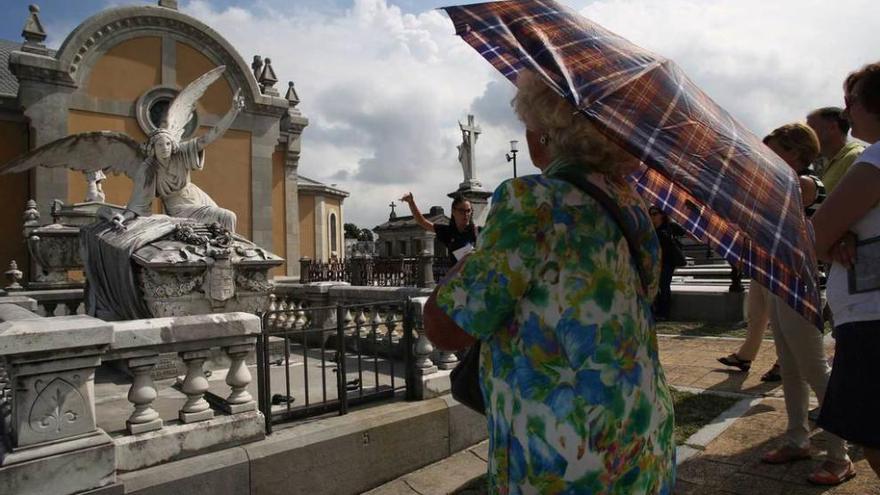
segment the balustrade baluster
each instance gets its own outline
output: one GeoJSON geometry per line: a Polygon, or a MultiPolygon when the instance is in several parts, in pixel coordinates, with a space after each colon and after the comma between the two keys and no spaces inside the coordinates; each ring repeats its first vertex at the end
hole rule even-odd
{"type": "Polygon", "coordinates": [[[346,309],[344,313],[343,327],[345,332],[348,334],[352,334],[352,328],[353,318],[350,310],[346,309]]]}
{"type": "Polygon", "coordinates": [[[163,427],[163,422],[156,410],[152,408],[152,404],[159,394],[151,376],[151,372],[158,362],[158,355],[150,356],[127,359],[127,366],[134,376],[127,398],[134,406],[134,410],[126,422],[126,427],[129,434],[137,434],[157,430],[163,427]]]}
{"type": "Polygon", "coordinates": [[[269,295],[269,304],[267,308],[267,312],[268,314],[266,318],[266,324],[268,328],[273,328],[275,324],[277,318],[277,314],[273,312],[277,311],[277,297],[274,293],[269,295]]]}
{"type": "Polygon", "coordinates": [[[231,387],[231,392],[225,402],[229,413],[234,414],[255,410],[256,408],[256,403],[251,395],[246,389],[252,380],[252,376],[245,363],[246,358],[253,346],[249,344],[242,344],[233,346],[225,347],[224,350],[231,362],[226,378],[226,383],[231,387]]]}
{"type": "Polygon", "coordinates": [[[285,313],[285,317],[284,330],[287,331],[297,329],[297,313],[298,305],[296,301],[291,298],[290,302],[287,308],[285,313]]]}
{"type": "Polygon", "coordinates": [[[385,323],[387,340],[389,345],[393,344],[394,340],[393,339],[398,318],[394,311],[394,307],[390,307],[386,314],[385,323]]]}
{"type": "Polygon", "coordinates": [[[381,325],[383,321],[379,313],[378,308],[374,307],[373,310],[373,316],[371,322],[371,328],[370,333],[374,338],[374,339],[378,337],[379,326],[381,325]]]}
{"type": "Polygon", "coordinates": [[[179,412],[179,418],[182,423],[192,423],[212,418],[214,415],[208,403],[204,398],[204,393],[210,388],[203,370],[204,363],[211,353],[207,350],[199,351],[182,352],[178,354],[184,362],[187,368],[186,375],[181,388],[187,399],[184,405],[179,412]]]}
{"type": "Polygon", "coordinates": [[[305,302],[300,302],[300,303],[296,312],[296,321],[299,329],[307,328],[309,325],[309,319],[306,313],[305,308],[305,302]]]}
{"type": "Polygon", "coordinates": [[[457,365],[459,361],[454,352],[441,350],[436,361],[438,368],[444,370],[449,370],[453,369],[457,365]]]}
{"type": "Polygon", "coordinates": [[[63,303],[65,306],[67,315],[77,315],[79,307],[81,302],[78,300],[70,300],[63,303]]]}
{"type": "Polygon", "coordinates": [[[414,347],[415,361],[415,366],[422,375],[436,372],[438,368],[431,359],[434,349],[423,328],[419,328],[418,333],[418,338],[414,347]]]}
{"type": "Polygon", "coordinates": [[[282,298],[278,303],[277,308],[278,312],[274,323],[274,328],[277,330],[283,330],[289,318],[288,311],[288,304],[286,298],[282,298]]]}
{"type": "Polygon", "coordinates": [[[57,303],[55,302],[50,302],[46,301],[41,303],[45,311],[46,315],[46,317],[51,317],[55,316],[55,312],[57,307],[57,303]]]}

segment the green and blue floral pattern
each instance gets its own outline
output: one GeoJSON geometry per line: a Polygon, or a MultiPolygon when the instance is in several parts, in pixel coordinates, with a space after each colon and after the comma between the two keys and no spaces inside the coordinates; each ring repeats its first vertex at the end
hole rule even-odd
{"type": "MultiPolygon", "coordinates": [[[[467,258],[461,271],[439,290],[437,304],[465,330],[483,341],[480,370],[490,438],[489,474],[492,493],[591,494],[671,494],[675,472],[672,402],[660,364],[650,309],[659,273],[659,246],[643,202],[626,181],[592,173],[588,178],[618,201],[627,220],[640,235],[642,249],[637,258],[653,279],[648,294],[644,294],[625,239],[617,226],[599,203],[567,182],[539,174],[506,181],[495,192],[488,221],[478,240],[478,249],[467,258]]],[[[554,163],[547,171],[570,164],[554,163]]]]}

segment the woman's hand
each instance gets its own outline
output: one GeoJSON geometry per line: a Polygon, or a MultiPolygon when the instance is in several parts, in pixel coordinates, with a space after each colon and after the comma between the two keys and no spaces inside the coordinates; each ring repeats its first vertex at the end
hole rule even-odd
{"type": "Polygon", "coordinates": [[[829,252],[830,256],[833,261],[840,263],[847,268],[850,268],[856,260],[856,251],[857,237],[853,232],[848,231],[837,242],[833,244],[829,252]]]}

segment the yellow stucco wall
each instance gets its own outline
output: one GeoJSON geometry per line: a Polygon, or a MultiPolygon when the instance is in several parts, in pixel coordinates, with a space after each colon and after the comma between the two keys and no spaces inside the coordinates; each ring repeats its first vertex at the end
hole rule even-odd
{"type": "MultiPolygon", "coordinates": [[[[181,42],[176,42],[176,70],[177,84],[182,88],[195,79],[217,66],[200,52],[188,44],[181,42]]],[[[201,114],[207,113],[221,116],[227,112],[231,106],[232,90],[224,76],[210,86],[199,102],[198,109],[201,114]]]]}
{"type": "MultiPolygon", "coordinates": [[[[146,140],[146,137],[133,117],[125,117],[75,110],[70,110],[68,121],[68,133],[72,134],[76,133],[105,130],[123,132],[140,142],[146,140]]],[[[132,188],[132,183],[128,176],[109,174],[103,185],[107,203],[125,206],[129,200],[132,188]]],[[[69,171],[67,202],[74,203],[83,202],[86,191],[86,181],[83,173],[76,171],[69,171]]],[[[153,210],[158,213],[161,208],[157,200],[153,205],[153,210]]]]}
{"type": "MultiPolygon", "coordinates": [[[[230,130],[222,137],[211,144],[206,151],[206,165],[204,170],[193,172],[191,177],[193,182],[211,196],[218,205],[233,210],[238,216],[237,232],[247,237],[251,235],[251,219],[250,132],[230,130]]],[[[68,122],[68,133],[75,133],[102,130],[110,130],[124,132],[140,141],[147,139],[134,118],[71,110],[68,122]]],[[[110,174],[104,184],[104,190],[107,197],[107,202],[120,205],[126,205],[131,194],[132,182],[127,176],[110,174]]],[[[69,171],[68,201],[73,203],[83,201],[86,189],[86,182],[82,172],[69,171]]],[[[161,201],[154,201],[153,212],[161,212],[161,201]]],[[[200,132],[206,132],[204,127],[200,132]]]]}
{"type": "Polygon", "coordinates": [[[191,176],[193,182],[210,196],[220,206],[234,211],[237,216],[237,233],[249,238],[252,238],[251,225],[252,205],[251,182],[251,133],[244,131],[230,130],[207,147],[204,170],[194,171],[191,176]]]}
{"type": "Polygon", "coordinates": [[[121,42],[105,53],[94,65],[85,84],[85,93],[91,96],[109,100],[134,101],[147,90],[161,83],[161,39],[157,37],[141,37],[121,42]]]}
{"type": "MultiPolygon", "coordinates": [[[[18,267],[23,273],[28,273],[28,258],[26,246],[23,241],[22,230],[23,226],[22,217],[30,192],[29,171],[17,174],[0,176],[0,232],[2,232],[2,242],[0,242],[0,272],[6,272],[11,260],[17,261],[18,267]]],[[[0,121],[0,152],[0,165],[28,150],[28,131],[26,123],[0,121]]],[[[3,286],[9,282],[4,279],[3,286]]]]}
{"type": "Polygon", "coordinates": [[[308,257],[314,260],[316,259],[315,252],[315,199],[313,195],[300,192],[298,201],[299,211],[300,254],[301,257],[308,257]]]}
{"type": "MultiPolygon", "coordinates": [[[[276,151],[272,155],[273,167],[272,192],[272,217],[273,239],[273,250],[275,254],[286,258],[286,221],[287,213],[285,207],[285,187],[284,152],[276,151]]],[[[278,276],[286,274],[286,265],[282,265],[271,272],[271,276],[278,276]]],[[[287,262],[297,263],[297,260],[288,260],[287,262]]]]}

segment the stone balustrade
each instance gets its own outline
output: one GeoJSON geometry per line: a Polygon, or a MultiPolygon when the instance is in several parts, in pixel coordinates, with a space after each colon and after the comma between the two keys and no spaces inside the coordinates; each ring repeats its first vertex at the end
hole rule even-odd
{"type": "Polygon", "coordinates": [[[107,322],[81,314],[44,318],[21,306],[29,303],[16,295],[16,302],[0,297],[0,434],[0,493],[72,493],[115,484],[116,471],[129,471],[211,450],[264,438],[264,421],[248,388],[253,379],[244,361],[253,350],[261,327],[259,317],[244,312],[115,322],[107,322]],[[125,423],[126,429],[110,436],[95,423],[103,403],[95,404],[95,368],[107,361],[118,362],[133,377],[127,397],[132,409],[125,423]],[[179,386],[182,396],[177,419],[165,422],[153,406],[159,392],[149,373],[163,355],[174,352],[185,365],[186,374],[179,386]],[[226,392],[219,396],[211,395],[204,368],[205,360],[214,357],[211,350],[220,350],[229,365],[225,375],[226,392]],[[51,480],[39,474],[51,469],[51,480]]]}
{"type": "MultiPolygon", "coordinates": [[[[269,324],[294,325],[299,329],[304,325],[323,325],[329,332],[335,328],[335,313],[330,309],[335,304],[349,305],[374,303],[411,297],[417,308],[415,316],[415,330],[417,337],[414,350],[416,372],[423,377],[435,374],[439,370],[452,370],[459,362],[454,352],[436,350],[427,338],[423,329],[422,310],[424,303],[431,292],[431,288],[405,287],[370,287],[328,283],[319,285],[288,283],[276,283],[275,293],[270,297],[270,310],[290,310],[291,314],[287,319],[282,316],[269,324]],[[307,312],[303,310],[310,307],[327,308],[326,315],[319,311],[307,312]],[[310,314],[311,318],[307,322],[305,314],[310,314]]],[[[382,321],[373,321],[382,317],[379,312],[368,313],[361,312],[351,316],[358,333],[362,327],[368,331],[380,327],[382,321]]],[[[420,389],[419,396],[424,392],[420,389]]]]}
{"type": "MultiPolygon", "coordinates": [[[[82,288],[73,288],[71,289],[33,290],[26,290],[11,292],[9,297],[26,298],[36,300],[37,308],[34,312],[47,317],[81,314],[84,310],[83,304],[84,298],[82,288]]],[[[7,301],[4,297],[3,302],[13,302],[7,301]]]]}
{"type": "Polygon", "coordinates": [[[96,425],[94,389],[94,372],[113,340],[114,334],[111,324],[91,317],[80,315],[43,318],[18,306],[0,305],[3,320],[0,324],[0,354],[5,370],[7,384],[4,391],[2,444],[0,448],[0,493],[72,493],[114,484],[116,471],[115,448],[112,438],[96,425]]]}

